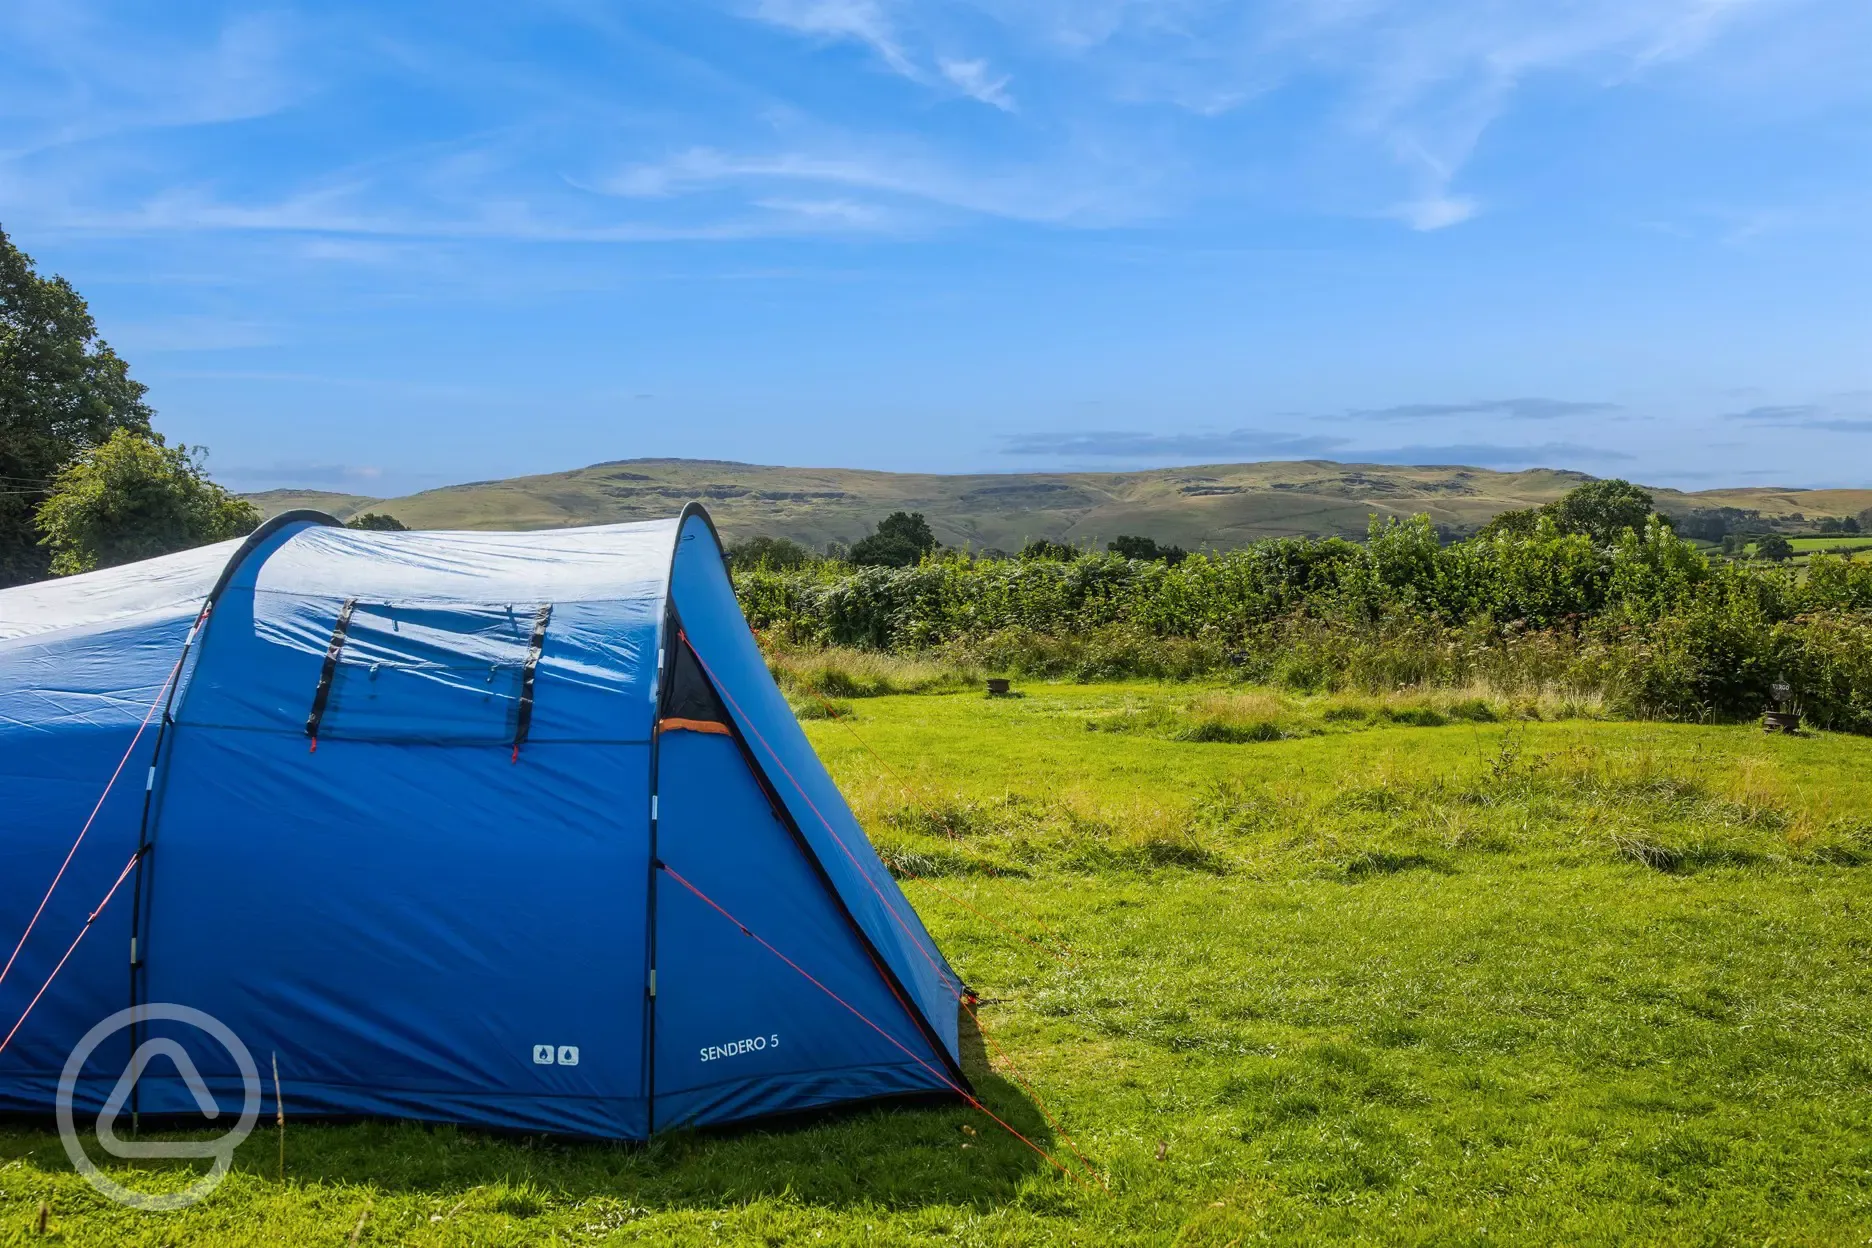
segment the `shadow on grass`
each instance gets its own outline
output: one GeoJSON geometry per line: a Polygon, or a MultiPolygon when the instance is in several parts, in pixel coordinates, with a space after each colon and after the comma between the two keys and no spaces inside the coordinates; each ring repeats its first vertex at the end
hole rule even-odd
{"type": "MultiPolygon", "coordinates": [[[[651,1210],[708,1209],[769,1198],[834,1209],[859,1205],[897,1209],[944,1206],[984,1209],[1012,1202],[1031,1175],[1053,1170],[1047,1161],[979,1111],[949,1096],[883,1102],[769,1119],[736,1127],[673,1132],[643,1144],[583,1141],[384,1121],[320,1122],[287,1120],[286,1169],[288,1182],[467,1199],[471,1195],[551,1203],[603,1197],[651,1210]]],[[[962,1019],[962,1060],[977,1096],[989,1110],[1043,1149],[1054,1150],[1047,1122],[1023,1092],[991,1071],[979,1033],[965,1013],[962,1019]]],[[[55,1172],[70,1170],[59,1141],[42,1119],[0,1123],[0,1164],[30,1155],[34,1164],[55,1172]]],[[[271,1182],[277,1173],[277,1136],[264,1121],[238,1152],[235,1169],[271,1182]]],[[[178,1131],[163,1138],[212,1138],[221,1133],[178,1131]]]]}
{"type": "Polygon", "coordinates": [[[1416,870],[1425,870],[1444,875],[1454,874],[1453,868],[1440,859],[1420,853],[1399,853],[1381,850],[1366,850],[1358,853],[1336,865],[1332,873],[1348,882],[1356,882],[1416,870]]]}

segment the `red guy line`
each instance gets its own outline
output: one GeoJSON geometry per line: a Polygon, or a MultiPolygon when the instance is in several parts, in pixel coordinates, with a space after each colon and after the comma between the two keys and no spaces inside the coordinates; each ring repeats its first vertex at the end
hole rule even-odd
{"type": "Polygon", "coordinates": [[[1101,1179],[1103,1185],[1104,1181],[1097,1168],[1077,1146],[1054,1116],[1048,1109],[1030,1080],[1021,1073],[1012,1058],[980,1021],[978,1011],[964,1001],[962,1005],[976,1025],[978,1032],[993,1046],[1017,1081],[1031,1097],[1047,1122],[1086,1167],[1101,1179]]]}
{"type": "MultiPolygon", "coordinates": [[[[1058,946],[1058,950],[1049,949],[1009,926],[980,911],[965,901],[941,888],[927,878],[905,870],[900,878],[925,884],[940,894],[956,902],[991,924],[1036,948],[1076,962],[1076,956],[1067,944],[1043,924],[1039,925],[1051,941],[1058,946]]],[[[907,781],[851,724],[841,717],[831,716],[858,742],[899,786],[906,798],[914,803],[918,801],[907,781]]],[[[815,690],[814,694],[830,710],[834,704],[825,695],[815,690]]]]}
{"type": "Polygon", "coordinates": [[[946,984],[953,978],[943,970],[897,910],[884,895],[876,883],[808,794],[755,724],[718,679],[714,678],[712,670],[687,637],[685,630],[680,635],[713,683],[748,726],[847,857],[887,911],[929,963],[940,981],[946,984]]]}
{"type": "Polygon", "coordinates": [[[140,855],[134,852],[120,874],[96,909],[91,913],[68,948],[12,1028],[0,1043],[0,1054],[4,1052],[94,923],[136,865],[140,855]]]}
{"type": "Polygon", "coordinates": [[[763,938],[757,935],[720,905],[668,865],[659,862],[660,869],[741,930],[743,934],[752,939],[879,1034],[1013,1136],[1062,1172],[1091,1189],[1084,1177],[1065,1165],[986,1107],[981,1101],[951,1079],[947,1073],[933,1066],[763,938]]]}
{"type": "Polygon", "coordinates": [[[155,700],[151,704],[60,867],[6,963],[0,970],[0,985],[4,982],[94,822],[157,709],[163,703],[170,685],[179,672],[195,633],[207,611],[205,606],[184,644],[183,652],[160,686],[155,700]]]}
{"type": "Polygon", "coordinates": [[[1011,926],[980,910],[959,896],[937,885],[929,878],[906,872],[903,878],[909,881],[923,884],[996,927],[1035,948],[1070,961],[1077,961],[1076,954],[1062,941],[1058,942],[1059,947],[1054,949],[1032,939],[1011,926]]]}

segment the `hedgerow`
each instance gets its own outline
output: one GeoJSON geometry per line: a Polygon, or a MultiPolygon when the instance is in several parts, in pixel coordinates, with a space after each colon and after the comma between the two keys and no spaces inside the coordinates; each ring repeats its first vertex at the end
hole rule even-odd
{"type": "Polygon", "coordinates": [[[1818,727],[1872,733],[1872,564],[1819,554],[1805,570],[1711,561],[1658,519],[1609,543],[1561,530],[1546,516],[1524,534],[1503,532],[1443,546],[1426,517],[1372,523],[1367,542],[1279,538],[1169,564],[1096,554],[1069,561],[972,558],[954,553],[905,568],[854,568],[830,561],[792,570],[746,569],[736,577],[750,623],[792,646],[837,646],[900,653],[938,652],[990,671],[1087,679],[1132,676],[1183,678],[1219,672],[1298,689],[1383,691],[1404,687],[1482,684],[1505,690],[1553,689],[1596,696],[1626,715],[1675,719],[1731,719],[1760,713],[1778,680],[1789,684],[1792,700],[1818,727]]]}

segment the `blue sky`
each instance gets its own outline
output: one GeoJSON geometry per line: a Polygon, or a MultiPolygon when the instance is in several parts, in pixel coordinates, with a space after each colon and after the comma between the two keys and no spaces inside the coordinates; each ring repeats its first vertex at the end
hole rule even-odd
{"type": "Polygon", "coordinates": [[[71,278],[152,394],[163,430],[211,449],[211,469],[237,488],[303,485],[378,494],[650,454],[928,471],[1098,469],[1271,458],[1562,466],[1695,489],[1724,484],[1872,485],[1872,6],[1861,0],[557,0],[519,5],[324,2],[306,7],[11,0],[0,8],[0,223],[43,267],[71,278]]]}

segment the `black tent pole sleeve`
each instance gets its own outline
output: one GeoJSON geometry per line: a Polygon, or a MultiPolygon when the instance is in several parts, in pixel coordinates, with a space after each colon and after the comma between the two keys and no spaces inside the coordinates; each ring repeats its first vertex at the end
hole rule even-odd
{"type": "Polygon", "coordinates": [[[326,708],[334,675],[357,600],[352,598],[345,601],[338,615],[322,667],[319,682],[305,728],[306,735],[316,741],[319,726],[326,708]]]}
{"type": "Polygon", "coordinates": [[[516,751],[525,743],[529,732],[534,700],[535,673],[553,608],[548,604],[541,607],[536,615],[529,646],[523,665],[521,689],[513,745],[516,751]]]}

